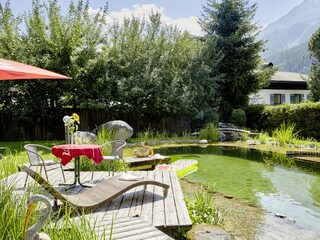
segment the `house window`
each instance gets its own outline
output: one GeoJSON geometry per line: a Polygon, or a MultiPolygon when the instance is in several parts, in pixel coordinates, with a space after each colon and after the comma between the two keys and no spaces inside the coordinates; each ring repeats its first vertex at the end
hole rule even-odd
{"type": "Polygon", "coordinates": [[[284,104],[285,102],[285,94],[270,94],[270,105],[277,105],[284,104]]]}
{"type": "Polygon", "coordinates": [[[307,94],[307,101],[311,101],[311,94],[307,94]]]}
{"type": "Polygon", "coordinates": [[[304,101],[304,94],[290,94],[290,102],[291,104],[295,104],[300,103],[304,101]]]}

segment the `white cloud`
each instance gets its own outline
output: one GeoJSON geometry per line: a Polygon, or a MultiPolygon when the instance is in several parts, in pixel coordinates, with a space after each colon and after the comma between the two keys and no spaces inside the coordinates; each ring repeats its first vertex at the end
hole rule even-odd
{"type": "MultiPolygon", "coordinates": [[[[116,21],[122,24],[124,18],[130,18],[133,16],[139,18],[144,18],[148,19],[148,17],[153,11],[153,13],[157,12],[161,14],[161,21],[166,24],[175,26],[182,31],[187,31],[191,34],[199,36],[199,35],[203,35],[201,28],[198,22],[198,17],[194,16],[191,16],[187,18],[183,18],[173,19],[169,17],[165,14],[165,10],[163,7],[159,7],[154,4],[144,4],[142,5],[133,5],[131,9],[125,8],[120,11],[113,11],[108,14],[107,21],[109,23],[113,23],[111,22],[116,21]]],[[[91,14],[96,14],[99,10],[94,9],[90,8],[89,10],[91,14]]]]}
{"type": "Polygon", "coordinates": [[[175,25],[180,29],[183,31],[187,31],[191,34],[198,36],[203,35],[203,33],[200,26],[198,17],[194,16],[190,16],[189,18],[181,18],[174,20],[172,20],[171,24],[175,25]]]}

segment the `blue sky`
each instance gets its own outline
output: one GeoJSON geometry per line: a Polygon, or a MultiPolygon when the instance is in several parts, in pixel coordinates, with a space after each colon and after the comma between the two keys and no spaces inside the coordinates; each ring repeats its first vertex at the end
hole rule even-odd
{"type": "MultiPolygon", "coordinates": [[[[197,24],[197,18],[201,16],[202,6],[206,4],[206,0],[109,0],[109,11],[110,19],[120,19],[124,16],[131,16],[132,12],[136,15],[147,15],[153,9],[160,11],[164,21],[167,23],[176,25],[183,30],[187,30],[194,34],[200,34],[200,28],[197,24]]],[[[252,3],[258,3],[258,9],[256,13],[256,20],[262,25],[266,25],[276,20],[288,12],[304,0],[248,0],[252,3]]],[[[19,14],[31,9],[32,0],[10,0],[11,6],[15,15],[19,14]]],[[[100,7],[104,6],[106,2],[105,0],[90,0],[90,6],[93,12],[100,7]]],[[[62,13],[65,13],[71,0],[57,0],[62,9],[62,13]]],[[[0,0],[3,5],[7,0],[0,0]]]]}

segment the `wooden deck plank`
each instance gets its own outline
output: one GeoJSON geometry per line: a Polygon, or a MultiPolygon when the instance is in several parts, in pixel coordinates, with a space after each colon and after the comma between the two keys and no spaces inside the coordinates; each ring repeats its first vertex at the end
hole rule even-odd
{"type": "Polygon", "coordinates": [[[191,226],[192,224],[184,199],[184,198],[179,181],[177,175],[176,177],[176,172],[172,171],[170,171],[169,174],[170,174],[171,184],[173,191],[173,198],[175,202],[176,209],[178,221],[179,221],[179,225],[187,225],[191,226]]]}
{"type": "MultiPolygon", "coordinates": [[[[152,211],[153,207],[153,194],[154,186],[150,185],[147,185],[146,190],[144,193],[144,196],[142,204],[141,214],[141,218],[146,220],[147,222],[152,223],[153,217],[152,211]]],[[[147,174],[147,178],[152,179],[154,178],[153,173],[152,171],[148,171],[147,174]]]]}
{"type": "MultiPolygon", "coordinates": [[[[121,211],[120,210],[117,216],[118,218],[125,217],[129,216],[130,208],[134,199],[134,196],[138,194],[139,194],[138,190],[143,190],[143,186],[138,186],[138,187],[131,189],[127,192],[124,195],[122,202],[120,207],[121,211]]],[[[134,173],[130,172],[131,173],[127,172],[130,174],[138,176],[140,175],[139,172],[134,173]]]]}
{"type": "Polygon", "coordinates": [[[102,225],[95,227],[95,231],[98,232],[99,237],[103,235],[109,237],[111,232],[112,227],[112,239],[132,240],[141,239],[172,239],[172,238],[159,230],[145,221],[140,218],[123,217],[125,218],[117,218],[113,223],[106,221],[102,223],[102,225]],[[105,228],[102,227],[104,223],[105,228]]]}
{"type": "MultiPolygon", "coordinates": [[[[166,226],[165,209],[164,198],[165,200],[163,188],[155,187],[154,190],[154,198],[153,217],[154,215],[152,224],[155,226],[159,226],[163,225],[164,227],[166,226]]],[[[163,171],[156,171],[154,172],[155,178],[153,178],[157,181],[163,182],[163,171]]]]}
{"type": "Polygon", "coordinates": [[[179,222],[177,216],[179,214],[177,211],[175,203],[173,196],[173,193],[174,191],[172,186],[171,177],[170,171],[163,171],[163,182],[169,184],[170,184],[171,187],[169,189],[167,198],[165,200],[165,210],[166,222],[166,226],[179,226],[179,222]]]}
{"type": "MultiPolygon", "coordinates": [[[[147,186],[146,191],[143,190],[143,186],[138,187],[130,193],[130,191],[118,197],[111,202],[93,212],[86,215],[89,219],[99,219],[99,221],[110,221],[112,218],[117,219],[121,217],[134,216],[138,216],[156,227],[165,228],[174,228],[180,226],[191,226],[191,222],[185,205],[178,178],[174,172],[172,173],[168,171],[135,171],[130,173],[142,176],[169,184],[170,186],[168,193],[167,198],[163,199],[163,189],[159,187],[151,185],[147,186]]],[[[99,182],[104,178],[108,178],[108,172],[95,172],[94,179],[91,181],[91,172],[81,172],[80,178],[82,182],[86,183],[95,184],[99,182]]],[[[7,180],[15,183],[17,192],[24,193],[25,191],[23,187],[26,174],[23,172],[18,172],[8,177],[7,180]]],[[[55,187],[62,190],[65,187],[59,187],[58,184],[62,181],[59,177],[60,170],[55,171],[49,171],[49,179],[53,179],[55,187]]],[[[74,180],[74,171],[66,171],[67,182],[71,184],[74,180]]],[[[76,186],[76,187],[68,191],[72,194],[78,194],[76,193],[86,190],[80,186],[76,186]]],[[[33,179],[29,177],[28,180],[29,187],[38,186],[38,185],[33,179]]],[[[52,196],[43,191],[43,194],[48,195],[53,200],[52,196]]]]}
{"type": "MultiPolygon", "coordinates": [[[[129,212],[129,216],[141,216],[142,207],[144,195],[144,188],[142,193],[138,194],[135,194],[134,198],[133,199],[131,207],[129,212]]],[[[147,171],[140,171],[140,176],[147,177],[147,171]]]]}

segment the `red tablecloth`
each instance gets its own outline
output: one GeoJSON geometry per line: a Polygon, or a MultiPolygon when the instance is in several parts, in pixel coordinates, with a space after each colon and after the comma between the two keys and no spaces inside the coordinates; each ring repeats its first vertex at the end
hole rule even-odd
{"type": "Polygon", "coordinates": [[[57,145],[53,147],[52,148],[52,154],[56,156],[61,159],[62,166],[63,165],[65,165],[73,159],[74,157],[85,156],[93,160],[99,165],[103,158],[101,146],[97,145],[89,144],[83,144],[79,145],[75,144],[64,144],[62,145],[57,145]]]}

